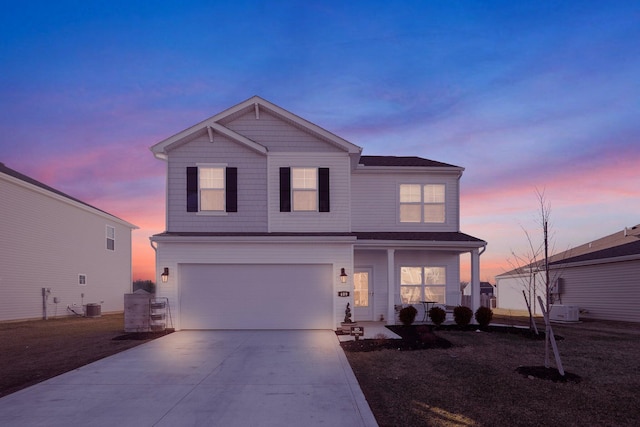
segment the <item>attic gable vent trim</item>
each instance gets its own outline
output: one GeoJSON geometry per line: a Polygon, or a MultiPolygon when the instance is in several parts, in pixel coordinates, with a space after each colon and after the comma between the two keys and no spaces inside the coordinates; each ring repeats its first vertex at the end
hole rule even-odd
{"type": "Polygon", "coordinates": [[[259,120],[260,118],[260,112],[259,105],[258,103],[254,103],[255,113],[256,120],[259,120]]]}
{"type": "Polygon", "coordinates": [[[212,143],[214,142],[213,133],[213,129],[209,126],[207,126],[207,130],[209,138],[210,143],[212,143]]]}

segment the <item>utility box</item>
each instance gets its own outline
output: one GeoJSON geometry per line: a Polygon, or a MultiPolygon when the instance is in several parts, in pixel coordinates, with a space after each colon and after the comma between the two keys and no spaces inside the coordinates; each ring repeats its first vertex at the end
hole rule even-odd
{"type": "Polygon", "coordinates": [[[101,305],[99,304],[94,303],[90,303],[86,305],[86,311],[85,316],[88,317],[100,317],[101,315],[101,305]]]}
{"type": "Polygon", "coordinates": [[[552,305],[549,314],[549,319],[553,321],[575,322],[579,322],[579,307],[574,305],[552,305]]]}
{"type": "Polygon", "coordinates": [[[150,302],[153,295],[145,291],[139,290],[134,293],[124,295],[124,310],[125,332],[148,332],[150,329],[150,302]]]}

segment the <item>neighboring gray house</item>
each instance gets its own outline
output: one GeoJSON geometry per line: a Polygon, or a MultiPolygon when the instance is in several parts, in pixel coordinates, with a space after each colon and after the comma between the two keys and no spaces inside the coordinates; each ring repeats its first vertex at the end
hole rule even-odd
{"type": "Polygon", "coordinates": [[[167,231],[150,237],[156,252],[158,296],[168,297],[176,329],[335,329],[344,318],[347,302],[353,308],[353,320],[394,320],[396,306],[430,300],[449,305],[460,304],[460,254],[470,253],[474,307],[479,305],[479,257],[487,242],[460,232],[459,211],[459,184],[464,168],[416,157],[361,156],[361,148],[261,98],[255,96],[151,147],[155,157],[167,162],[167,231]]]}
{"type": "MultiPolygon", "coordinates": [[[[640,244],[640,224],[553,256],[550,260],[549,273],[552,299],[557,312],[557,307],[576,307],[583,318],[640,322],[640,244]]],[[[527,266],[519,271],[514,270],[496,277],[497,308],[526,311],[522,290],[527,288],[527,294],[544,296],[546,284],[544,267],[527,266]]],[[[542,314],[536,303],[536,314],[542,314]]]]}
{"type": "Polygon", "coordinates": [[[75,305],[81,309],[82,304],[92,303],[101,305],[101,313],[122,311],[124,306],[124,294],[131,291],[131,232],[136,226],[98,209],[20,173],[0,163],[0,321],[41,318],[68,315],[67,306],[75,305]]]}

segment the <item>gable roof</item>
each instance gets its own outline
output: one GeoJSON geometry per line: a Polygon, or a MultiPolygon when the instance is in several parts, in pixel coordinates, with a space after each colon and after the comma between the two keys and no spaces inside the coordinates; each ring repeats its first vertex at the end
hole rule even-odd
{"type": "MultiPolygon", "coordinates": [[[[640,241],[640,224],[632,227],[626,227],[621,231],[606,236],[553,255],[549,257],[549,266],[556,266],[577,262],[581,262],[596,261],[611,258],[640,255],[640,246],[633,246],[640,241]]],[[[495,277],[505,277],[516,274],[521,274],[533,270],[538,270],[542,271],[544,268],[544,260],[539,260],[538,262],[529,264],[498,275],[495,277]]]]}
{"type": "Polygon", "coordinates": [[[42,192],[46,192],[55,197],[75,205],[81,205],[80,207],[86,208],[102,215],[107,215],[112,219],[132,229],[137,229],[140,228],[107,212],[60,191],[54,188],[32,178],[8,167],[4,163],[0,162],[0,174],[4,174],[12,182],[33,188],[34,187],[42,192]]]}
{"type": "Polygon", "coordinates": [[[359,164],[368,167],[436,167],[459,168],[458,166],[453,165],[440,162],[415,156],[368,156],[361,156],[359,164]]]}
{"type": "Polygon", "coordinates": [[[595,261],[614,258],[627,257],[636,255],[640,256],[640,239],[629,243],[600,250],[553,262],[548,265],[553,266],[557,266],[562,264],[566,264],[590,261],[595,261]]]}
{"type": "Polygon", "coordinates": [[[268,148],[224,126],[228,122],[239,115],[244,114],[253,110],[258,118],[262,109],[304,130],[329,143],[342,149],[352,155],[360,156],[362,148],[288,111],[257,96],[254,96],[215,115],[150,147],[156,158],[166,159],[168,150],[173,145],[182,142],[196,134],[212,131],[218,132],[262,154],[267,154],[268,148]]]}

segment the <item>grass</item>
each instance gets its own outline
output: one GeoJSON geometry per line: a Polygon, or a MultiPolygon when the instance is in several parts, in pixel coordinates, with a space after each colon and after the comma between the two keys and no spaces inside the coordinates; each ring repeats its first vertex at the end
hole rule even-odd
{"type": "MultiPolygon", "coordinates": [[[[544,364],[544,341],[531,340],[517,335],[492,332],[441,331],[437,334],[455,344],[452,348],[411,351],[384,350],[358,353],[347,352],[348,359],[379,424],[383,426],[542,426],[551,425],[574,426],[636,426],[640,417],[640,380],[637,357],[640,352],[640,325],[602,322],[585,322],[571,325],[554,325],[554,333],[563,337],[558,343],[565,371],[582,377],[580,382],[555,382],[525,377],[515,372],[518,366],[539,366],[544,364]]],[[[555,367],[552,353],[550,362],[555,367]]]]}
{"type": "Polygon", "coordinates": [[[113,339],[124,335],[124,315],[120,313],[95,318],[73,317],[64,317],[42,320],[0,323],[0,397],[111,355],[141,344],[146,340],[123,340],[113,339]]]}
{"type": "MultiPolygon", "coordinates": [[[[380,426],[636,426],[640,417],[640,377],[638,373],[640,346],[640,324],[586,321],[575,325],[554,325],[554,332],[565,339],[558,342],[565,371],[581,376],[581,382],[556,383],[538,379],[530,379],[514,372],[519,365],[538,366],[544,363],[544,341],[531,340],[518,335],[491,332],[441,331],[436,333],[454,344],[451,348],[407,351],[389,349],[369,352],[346,352],[347,356],[380,426]]],[[[66,318],[30,322],[0,323],[0,396],[145,342],[136,340],[117,340],[123,333],[123,314],[93,318],[66,318]]]]}

